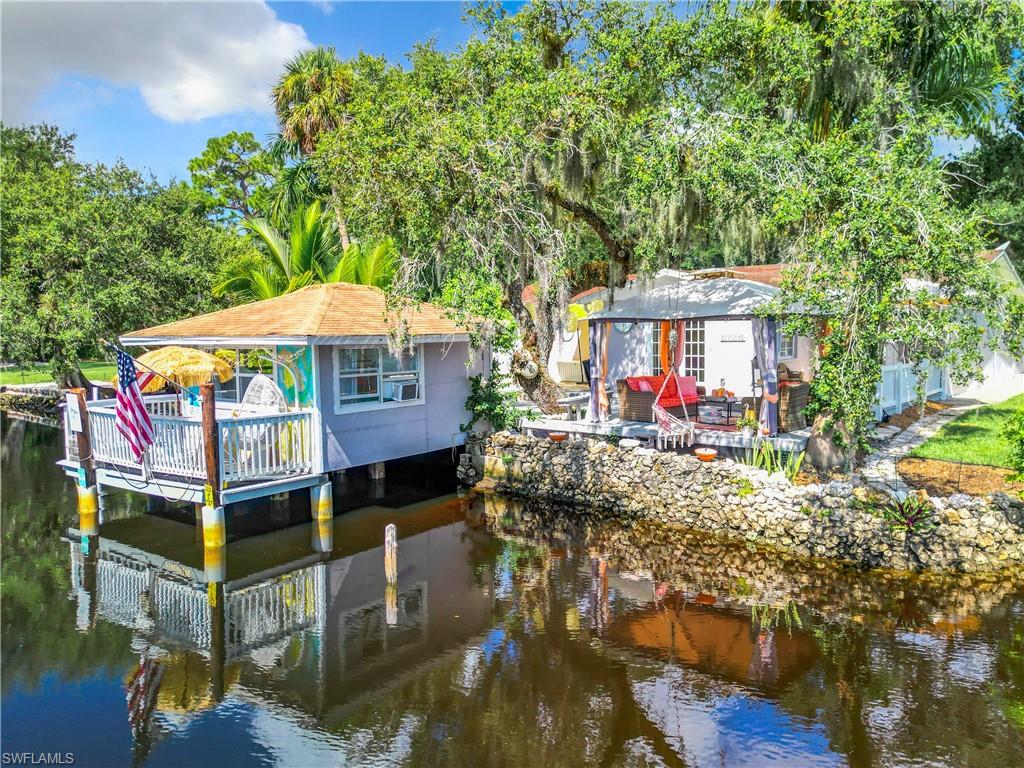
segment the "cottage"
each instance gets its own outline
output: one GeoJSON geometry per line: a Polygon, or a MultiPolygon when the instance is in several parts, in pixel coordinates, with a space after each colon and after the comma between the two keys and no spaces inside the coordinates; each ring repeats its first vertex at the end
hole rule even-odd
{"type": "Polygon", "coordinates": [[[235,377],[205,388],[201,406],[191,406],[182,392],[144,397],[157,436],[140,466],[115,428],[114,400],[97,400],[69,410],[68,419],[83,417],[83,431],[69,421],[68,456],[63,463],[71,475],[88,469],[99,483],[172,499],[218,506],[302,488],[325,485],[327,473],[448,448],[465,442],[460,426],[469,420],[465,405],[470,386],[469,377],[490,367],[489,350],[471,351],[468,333],[432,304],[418,303],[394,312],[381,289],[344,283],[313,285],[286,295],[125,334],[120,340],[123,346],[153,348],[169,345],[234,351],[235,377]],[[246,366],[253,350],[272,362],[267,373],[281,391],[288,406],[271,410],[250,404],[244,394],[260,372],[246,366]],[[388,340],[397,331],[403,340],[400,354],[393,353],[388,340]],[[88,438],[88,454],[81,453],[82,437],[88,438]]]}

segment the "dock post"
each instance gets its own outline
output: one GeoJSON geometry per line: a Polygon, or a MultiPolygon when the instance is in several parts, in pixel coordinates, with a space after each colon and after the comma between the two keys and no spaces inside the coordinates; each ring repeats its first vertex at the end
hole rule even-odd
{"type": "Polygon", "coordinates": [[[369,476],[371,480],[385,480],[385,462],[381,461],[369,464],[368,467],[369,476]]]}
{"type": "Polygon", "coordinates": [[[389,523],[385,529],[384,561],[385,573],[385,617],[387,626],[396,626],[398,618],[398,592],[397,577],[398,573],[397,560],[397,528],[393,523],[389,523]]]}
{"type": "Polygon", "coordinates": [[[83,537],[92,537],[98,535],[99,531],[98,508],[98,487],[94,485],[77,485],[77,490],[79,521],[79,529],[83,537]]]}
{"type": "Polygon", "coordinates": [[[204,490],[204,504],[202,510],[203,539],[205,549],[216,549],[226,545],[226,537],[224,511],[220,501],[221,488],[220,477],[219,444],[216,416],[215,392],[212,384],[204,384],[199,387],[202,400],[202,424],[204,455],[207,480],[204,490]]]}
{"type": "Polygon", "coordinates": [[[333,500],[332,483],[328,480],[310,488],[310,494],[311,514],[313,522],[312,533],[312,543],[315,551],[321,553],[330,553],[333,548],[333,500]]]}

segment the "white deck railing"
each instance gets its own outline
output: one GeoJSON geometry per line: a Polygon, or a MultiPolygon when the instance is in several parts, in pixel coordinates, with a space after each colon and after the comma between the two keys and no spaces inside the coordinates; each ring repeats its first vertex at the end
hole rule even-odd
{"type": "MultiPolygon", "coordinates": [[[[908,363],[891,365],[883,365],[881,369],[882,377],[878,387],[876,414],[879,418],[885,412],[897,412],[915,402],[918,396],[917,389],[918,379],[913,369],[913,365],[908,363]]],[[[927,398],[942,392],[942,369],[929,362],[926,370],[921,373],[925,377],[924,392],[927,398]]]]}
{"type": "MultiPolygon", "coordinates": [[[[236,415],[238,406],[226,403],[224,408],[218,408],[216,425],[220,450],[220,479],[226,483],[252,482],[312,472],[313,459],[312,438],[312,414],[309,410],[284,413],[236,415]]],[[[179,416],[177,400],[174,395],[146,397],[145,402],[154,426],[154,442],[146,454],[146,471],[189,479],[206,479],[203,430],[200,414],[179,416]]],[[[88,403],[91,446],[94,460],[136,470],[140,469],[125,439],[117,429],[114,400],[101,400],[88,403]]]]}

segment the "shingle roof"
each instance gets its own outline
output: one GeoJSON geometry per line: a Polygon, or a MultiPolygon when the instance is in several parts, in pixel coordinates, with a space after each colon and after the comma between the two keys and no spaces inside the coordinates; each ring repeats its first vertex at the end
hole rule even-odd
{"type": "MultiPolygon", "coordinates": [[[[344,283],[312,285],[282,296],[238,306],[125,334],[121,339],[144,344],[146,339],[177,338],[220,338],[227,339],[289,337],[375,337],[386,336],[393,324],[387,314],[385,293],[378,288],[344,283]]],[[[401,317],[412,337],[465,335],[467,331],[445,316],[440,308],[428,303],[414,303],[402,313],[401,317]]]]}

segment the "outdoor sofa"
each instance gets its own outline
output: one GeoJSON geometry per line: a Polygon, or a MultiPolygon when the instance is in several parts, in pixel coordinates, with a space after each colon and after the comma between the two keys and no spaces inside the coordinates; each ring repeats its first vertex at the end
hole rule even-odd
{"type": "MultiPolygon", "coordinates": [[[[616,383],[619,405],[619,414],[621,419],[631,421],[653,422],[653,414],[652,410],[658,393],[654,392],[634,391],[629,388],[625,379],[617,379],[616,383]]],[[[684,418],[684,409],[691,419],[697,419],[698,403],[666,408],[669,413],[680,418],[684,418]]],[[[697,394],[702,397],[707,393],[703,386],[697,386],[697,394]]]]}

